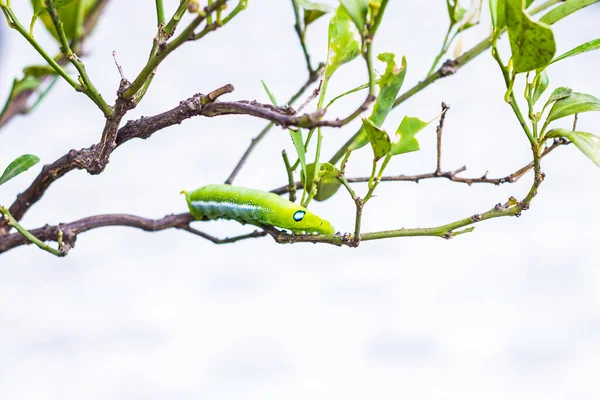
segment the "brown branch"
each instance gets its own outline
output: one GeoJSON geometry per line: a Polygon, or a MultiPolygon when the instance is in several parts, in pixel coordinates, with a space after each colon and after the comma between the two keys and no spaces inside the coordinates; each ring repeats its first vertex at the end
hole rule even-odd
{"type": "MultiPolygon", "coordinates": [[[[61,249],[65,254],[73,247],[79,234],[98,228],[112,226],[127,226],[151,232],[155,232],[173,228],[184,230],[204,238],[216,244],[232,243],[244,239],[266,236],[266,232],[257,230],[251,233],[230,238],[220,239],[195,229],[189,225],[196,219],[189,213],[168,215],[158,219],[150,219],[128,214],[107,214],[88,217],[69,223],[64,223],[52,226],[48,225],[28,231],[42,241],[58,241],[59,232],[62,232],[62,241],[63,245],[61,249]]],[[[0,254],[16,247],[32,244],[31,242],[19,233],[14,233],[0,237],[0,254]]]]}
{"type": "MultiPolygon", "coordinates": [[[[20,220],[31,206],[38,202],[51,184],[69,172],[82,169],[91,174],[99,174],[104,170],[114,149],[134,137],[147,138],[157,131],[180,122],[197,114],[198,110],[202,111],[203,105],[218,97],[214,93],[224,94],[233,90],[232,85],[227,85],[205,96],[197,95],[183,102],[177,107],[171,110],[153,117],[128,122],[125,126],[118,130],[116,129],[124,114],[134,103],[117,98],[114,114],[107,121],[103,133],[101,142],[80,150],[72,150],[54,162],[43,167],[40,173],[29,187],[19,195],[9,209],[10,212],[16,220],[20,220]]],[[[6,234],[11,228],[3,219],[0,223],[0,235],[6,234]]],[[[126,82],[122,81],[119,94],[125,86],[126,82]]]]}
{"type": "MultiPolygon", "coordinates": [[[[29,100],[32,95],[38,91],[35,89],[27,89],[19,93],[7,106],[6,110],[0,117],[0,129],[6,125],[11,119],[18,115],[26,114],[29,110],[29,100]]],[[[102,12],[110,0],[98,0],[86,18],[84,23],[82,36],[78,39],[77,43],[73,43],[71,46],[74,50],[82,47],[85,41],[89,36],[95,27],[102,12]]],[[[69,63],[69,61],[62,53],[60,57],[57,61],[59,65],[63,66],[69,63]]],[[[55,75],[46,75],[39,78],[43,82],[53,77],[55,75]]]]}
{"type": "MultiPolygon", "coordinates": [[[[89,147],[78,151],[72,150],[51,164],[43,167],[40,173],[29,187],[19,195],[9,210],[16,220],[20,220],[28,209],[40,199],[51,184],[69,172],[76,169],[84,169],[89,173],[94,175],[99,174],[105,169],[112,151],[116,148],[116,139],[119,124],[125,113],[136,105],[132,101],[124,100],[119,97],[116,102],[113,114],[107,118],[100,142],[89,147]]],[[[0,235],[5,234],[12,228],[5,219],[0,224],[0,235]]],[[[119,96],[128,84],[123,80],[119,92],[119,96]]]]}
{"type": "MultiPolygon", "coordinates": [[[[520,169],[507,176],[496,178],[488,178],[487,173],[480,177],[468,178],[458,176],[458,174],[467,170],[466,165],[455,170],[441,172],[433,171],[435,172],[413,175],[405,175],[385,176],[381,178],[381,181],[404,181],[417,183],[422,180],[440,178],[444,178],[454,182],[465,183],[470,186],[477,183],[484,183],[498,185],[505,183],[513,183],[517,181],[526,173],[534,167],[534,163],[531,162],[520,169]]],[[[557,138],[550,146],[546,147],[540,156],[540,160],[559,146],[569,144],[565,139],[557,138]]],[[[270,191],[278,195],[288,193],[289,189],[289,184],[272,190],[270,191]]],[[[371,177],[357,177],[355,178],[347,178],[347,182],[358,183],[368,182],[371,177]]],[[[295,183],[298,189],[303,188],[302,183],[299,181],[295,183]]]]}

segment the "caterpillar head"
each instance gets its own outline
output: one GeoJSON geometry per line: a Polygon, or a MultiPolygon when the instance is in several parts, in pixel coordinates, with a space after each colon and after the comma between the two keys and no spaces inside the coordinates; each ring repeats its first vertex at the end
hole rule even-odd
{"type": "Polygon", "coordinates": [[[335,230],[331,223],[322,219],[313,213],[303,208],[299,208],[292,213],[291,218],[292,220],[287,228],[296,233],[302,233],[306,232],[308,233],[331,234],[335,233],[335,230]]]}

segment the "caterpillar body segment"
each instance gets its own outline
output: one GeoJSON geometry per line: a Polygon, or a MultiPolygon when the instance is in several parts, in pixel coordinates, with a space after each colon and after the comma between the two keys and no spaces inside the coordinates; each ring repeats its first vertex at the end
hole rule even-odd
{"type": "Polygon", "coordinates": [[[305,208],[291,202],[273,193],[224,184],[220,185],[212,184],[200,188],[190,192],[185,192],[187,203],[191,214],[198,219],[206,218],[213,219],[229,219],[258,226],[269,225],[287,229],[298,234],[306,233],[327,234],[333,234],[335,230],[331,223],[319,217],[305,208]]]}

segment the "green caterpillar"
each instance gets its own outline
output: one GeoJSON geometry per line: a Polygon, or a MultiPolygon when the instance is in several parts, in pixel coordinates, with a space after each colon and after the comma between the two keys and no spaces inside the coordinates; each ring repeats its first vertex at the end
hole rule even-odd
{"type": "Polygon", "coordinates": [[[186,200],[191,214],[198,219],[206,218],[213,219],[232,219],[242,223],[247,223],[258,226],[269,225],[287,229],[297,234],[307,233],[328,234],[333,234],[335,230],[331,223],[322,219],[305,208],[291,202],[273,193],[228,185],[229,184],[217,185],[213,184],[202,187],[191,192],[182,191],[186,196],[186,200]]]}

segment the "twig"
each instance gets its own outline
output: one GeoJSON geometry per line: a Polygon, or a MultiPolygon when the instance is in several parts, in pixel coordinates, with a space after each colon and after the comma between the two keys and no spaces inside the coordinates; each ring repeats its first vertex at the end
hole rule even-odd
{"type": "Polygon", "coordinates": [[[225,244],[232,243],[243,240],[253,238],[263,237],[267,235],[267,232],[258,230],[256,230],[248,234],[241,235],[232,237],[227,237],[222,239],[205,233],[198,230],[189,226],[180,228],[189,232],[199,236],[210,241],[215,244],[225,244]]]}
{"type": "MultiPolygon", "coordinates": [[[[266,232],[257,230],[251,233],[230,238],[220,239],[193,228],[189,225],[196,219],[189,213],[170,215],[157,219],[150,219],[128,214],[107,214],[88,217],[73,222],[52,226],[48,225],[28,232],[39,242],[51,241],[58,242],[59,236],[62,236],[62,247],[59,256],[66,255],[74,245],[79,234],[98,228],[112,226],[124,226],[136,228],[146,231],[155,232],[173,228],[181,229],[207,239],[216,244],[232,243],[240,240],[265,236],[266,232]]],[[[19,233],[8,234],[0,237],[0,253],[4,252],[19,246],[31,244],[30,240],[19,233]]]]}
{"type": "MultiPolygon", "coordinates": [[[[468,185],[483,183],[497,185],[505,183],[513,183],[520,179],[523,175],[534,167],[533,161],[520,169],[509,175],[499,178],[489,178],[485,175],[480,177],[468,178],[458,176],[458,174],[467,170],[466,165],[455,170],[449,171],[444,171],[440,173],[435,172],[413,175],[406,175],[384,176],[380,180],[390,182],[394,181],[413,182],[418,183],[419,181],[429,179],[444,178],[454,182],[464,183],[468,185]]],[[[541,159],[559,146],[569,144],[569,142],[561,138],[556,138],[550,146],[546,147],[540,156],[541,159]]],[[[364,177],[347,178],[348,183],[362,183],[369,182],[370,176],[364,177]]],[[[281,195],[287,193],[287,185],[272,189],[271,192],[281,195]]],[[[302,188],[302,183],[299,181],[295,183],[298,188],[302,188]]]]}
{"type": "Polygon", "coordinates": [[[442,102],[442,111],[439,123],[436,129],[437,139],[437,160],[436,173],[439,174],[441,173],[441,155],[442,137],[443,127],[445,119],[446,113],[450,107],[442,102]]]}
{"type": "Polygon", "coordinates": [[[123,70],[116,57],[116,51],[113,50],[112,53],[113,59],[116,66],[120,75],[122,81],[126,79],[124,75],[123,70]]]}
{"type": "Polygon", "coordinates": [[[296,0],[292,0],[292,4],[294,12],[295,22],[294,28],[300,42],[303,52],[309,76],[313,75],[315,71],[312,67],[310,56],[305,40],[305,30],[303,30],[301,24],[299,7],[296,0]]]}
{"type": "Polygon", "coordinates": [[[487,211],[443,225],[429,228],[419,228],[401,229],[364,233],[360,234],[360,238],[355,238],[352,234],[318,235],[292,235],[272,227],[262,227],[266,232],[273,237],[276,242],[284,244],[291,243],[307,242],[312,243],[323,243],[338,246],[356,247],[360,241],[378,240],[388,238],[427,236],[450,239],[458,235],[473,231],[474,227],[469,226],[488,219],[510,216],[520,216],[522,209],[520,204],[512,198],[504,204],[499,203],[491,209],[487,211]]]}

